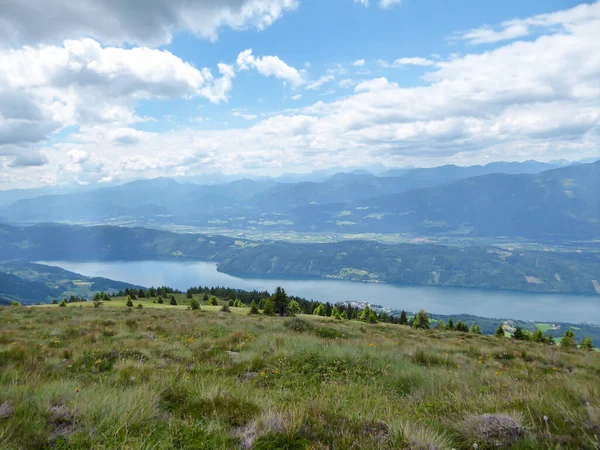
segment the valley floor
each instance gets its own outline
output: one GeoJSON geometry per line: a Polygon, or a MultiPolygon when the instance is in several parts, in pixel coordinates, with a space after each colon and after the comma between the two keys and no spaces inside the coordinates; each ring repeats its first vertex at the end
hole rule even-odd
{"type": "Polygon", "coordinates": [[[486,448],[598,448],[600,441],[600,353],[568,350],[496,337],[432,330],[422,331],[392,324],[370,324],[308,316],[289,318],[248,315],[248,308],[231,308],[232,313],[220,312],[220,307],[204,305],[196,312],[184,306],[157,305],[147,301],[142,308],[126,308],[124,299],[114,299],[95,309],[90,303],[33,307],[8,307],[0,309],[0,449],[103,449],[107,448],[162,449],[297,448],[330,449],[363,448],[451,449],[486,448]]]}

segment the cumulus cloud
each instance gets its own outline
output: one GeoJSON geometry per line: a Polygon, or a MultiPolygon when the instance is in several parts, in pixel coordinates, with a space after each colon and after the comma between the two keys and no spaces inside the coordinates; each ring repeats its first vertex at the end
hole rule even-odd
{"type": "Polygon", "coordinates": [[[253,55],[252,49],[247,49],[239,54],[236,61],[239,70],[244,71],[254,69],[264,76],[272,76],[290,83],[293,87],[297,87],[305,83],[304,72],[299,71],[295,68],[290,66],[284,62],[277,56],[269,56],[257,57],[253,55]]]}
{"type": "MultiPolygon", "coordinates": [[[[51,133],[63,127],[94,123],[114,123],[125,124],[140,121],[133,108],[138,101],[151,98],[189,98],[201,96],[214,103],[227,101],[232,79],[235,75],[232,67],[225,64],[218,65],[221,77],[215,78],[208,69],[198,69],[169,52],[146,48],[135,48],[127,49],[102,46],[92,39],[66,40],[62,46],[45,45],[0,51],[0,145],[31,145],[43,140],[51,133]]],[[[122,138],[121,143],[132,143],[131,138],[122,138]]]]}
{"type": "MultiPolygon", "coordinates": [[[[343,85],[347,88],[354,87],[345,97],[288,110],[239,128],[219,129],[182,128],[156,133],[141,132],[124,147],[119,137],[134,133],[135,125],[112,121],[99,121],[84,127],[67,141],[42,149],[49,159],[45,166],[10,169],[11,180],[21,180],[23,171],[29,170],[42,180],[54,175],[59,182],[91,183],[102,180],[160,176],[165,173],[192,174],[220,170],[228,174],[250,170],[262,174],[272,174],[310,167],[317,169],[340,165],[357,166],[386,160],[389,164],[426,165],[445,163],[473,163],[500,160],[579,158],[596,155],[600,144],[600,54],[597,50],[600,39],[600,18],[589,20],[570,21],[542,29],[542,35],[526,41],[511,42],[491,50],[458,55],[423,66],[426,72],[419,84],[411,87],[383,77],[362,81],[357,84],[351,80],[343,85]]],[[[275,76],[275,68],[289,78],[292,68],[279,59],[271,61],[243,52],[241,62],[235,62],[238,70],[263,70],[264,75],[275,76]]],[[[12,115],[34,121],[55,110],[48,107],[42,92],[12,115]]],[[[178,87],[179,96],[196,95],[192,89],[178,87]]],[[[74,85],[77,93],[95,78],[74,85]]],[[[235,75],[230,68],[223,67],[220,76],[235,75]]],[[[13,91],[27,93],[33,88],[25,86],[13,91]]],[[[302,74],[299,86],[307,86],[306,77],[302,74]]],[[[7,183],[6,178],[0,176],[0,183],[7,183]]]]}
{"type": "Polygon", "coordinates": [[[364,59],[360,59],[353,62],[353,66],[358,67],[363,67],[365,65],[365,61],[364,59]]]}
{"type": "Polygon", "coordinates": [[[36,0],[4,0],[0,6],[0,43],[9,46],[44,43],[56,44],[76,36],[91,36],[105,44],[120,45],[126,43],[137,45],[156,46],[170,42],[174,33],[183,30],[211,40],[217,39],[220,30],[225,27],[237,30],[252,29],[261,30],[268,27],[286,12],[293,10],[298,6],[298,0],[134,0],[123,1],[105,0],[54,0],[47,2],[36,0]]]}

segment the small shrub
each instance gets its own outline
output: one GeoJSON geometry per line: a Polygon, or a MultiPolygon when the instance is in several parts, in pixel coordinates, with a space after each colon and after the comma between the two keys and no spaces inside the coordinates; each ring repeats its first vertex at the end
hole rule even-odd
{"type": "Polygon", "coordinates": [[[211,296],[209,302],[210,305],[214,306],[218,306],[218,302],[216,297],[215,296],[211,296]]]}
{"type": "Polygon", "coordinates": [[[129,296],[127,297],[126,306],[129,308],[133,308],[134,304],[133,306],[132,298],[129,296]]]}
{"type": "Polygon", "coordinates": [[[223,312],[227,312],[227,313],[231,312],[229,306],[226,304],[225,304],[221,307],[220,311],[223,312]]]}
{"type": "Polygon", "coordinates": [[[59,307],[67,307],[67,304],[66,299],[64,299],[60,302],[59,307]]]}
{"type": "Polygon", "coordinates": [[[11,304],[11,306],[21,306],[21,304],[17,301],[12,301],[11,304]]]}
{"type": "Polygon", "coordinates": [[[292,318],[294,319],[287,320],[284,324],[285,327],[293,331],[298,332],[305,332],[310,330],[313,328],[311,324],[304,320],[299,318],[292,318]]]}
{"type": "Polygon", "coordinates": [[[193,299],[190,303],[190,306],[192,310],[199,310],[200,308],[200,304],[197,300],[193,299]]]}
{"type": "Polygon", "coordinates": [[[164,302],[162,297],[160,295],[157,300],[158,305],[159,304],[163,304],[164,302]]]}

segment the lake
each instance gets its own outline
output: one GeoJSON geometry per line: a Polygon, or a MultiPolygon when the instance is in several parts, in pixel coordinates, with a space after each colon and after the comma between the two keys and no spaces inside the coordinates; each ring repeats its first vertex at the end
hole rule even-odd
{"type": "Polygon", "coordinates": [[[366,301],[386,307],[414,311],[422,308],[431,313],[444,314],[459,314],[464,313],[493,318],[506,318],[541,321],[600,324],[600,296],[583,296],[556,294],[542,294],[474,289],[387,285],[336,280],[276,279],[242,278],[218,272],[215,263],[203,262],[177,262],[155,261],[125,262],[90,262],[40,261],[40,263],[58,267],[87,276],[102,277],[144,286],[168,286],[185,291],[192,286],[221,286],[249,290],[267,290],[271,292],[278,286],[284,287],[288,294],[331,303],[343,301],[366,301]]]}

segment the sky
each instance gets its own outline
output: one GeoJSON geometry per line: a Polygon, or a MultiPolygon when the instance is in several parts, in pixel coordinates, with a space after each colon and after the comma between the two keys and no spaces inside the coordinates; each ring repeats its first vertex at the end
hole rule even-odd
{"type": "Polygon", "coordinates": [[[270,175],[335,168],[388,167],[485,164],[494,161],[552,160],[600,157],[600,2],[553,0],[173,0],[4,0],[0,5],[0,189],[27,188],[48,185],[101,185],[141,178],[186,176],[199,178],[210,173],[270,175]]]}

